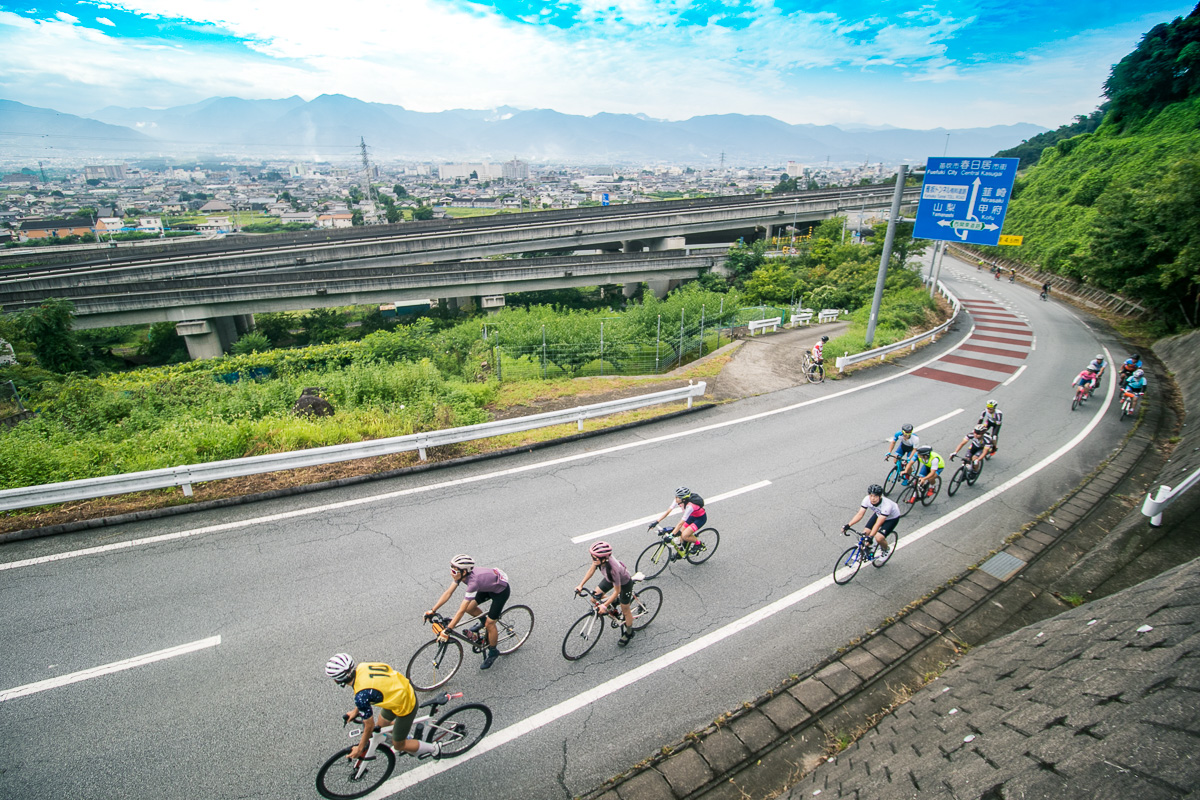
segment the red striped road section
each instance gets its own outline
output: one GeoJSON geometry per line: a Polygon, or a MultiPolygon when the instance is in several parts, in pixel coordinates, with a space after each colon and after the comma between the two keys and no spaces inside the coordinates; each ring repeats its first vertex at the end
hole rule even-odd
{"type": "Polygon", "coordinates": [[[987,391],[995,388],[1019,369],[1031,348],[1033,334],[1028,324],[998,303],[988,300],[963,299],[962,304],[975,321],[975,329],[964,344],[951,354],[944,356],[933,364],[915,371],[913,375],[929,379],[987,391]]]}

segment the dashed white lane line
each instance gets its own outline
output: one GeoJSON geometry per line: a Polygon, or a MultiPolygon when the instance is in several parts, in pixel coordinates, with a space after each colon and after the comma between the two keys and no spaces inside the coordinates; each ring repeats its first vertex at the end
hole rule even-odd
{"type": "MultiPolygon", "coordinates": [[[[615,525],[602,530],[580,535],[571,539],[572,543],[576,544],[610,535],[615,533],[645,525],[658,519],[658,513],[615,525]]],[[[704,501],[706,507],[720,501],[771,485],[768,479],[708,498],[704,501]]],[[[681,513],[682,509],[677,509],[673,513],[681,513]]]]}
{"type": "MultiPolygon", "coordinates": [[[[828,575],[801,589],[625,673],[486,737],[476,747],[454,760],[428,763],[389,780],[368,796],[370,800],[383,800],[539,729],[751,627],[801,602],[833,584],[832,576],[828,575]]],[[[1112,401],[1115,382],[1109,381],[1109,388],[1104,402],[1082,431],[1056,451],[1018,475],[959,508],[920,528],[899,541],[897,550],[908,546],[1018,485],[1052,464],[1083,441],[1099,423],[1112,401]]]]}
{"type": "MultiPolygon", "coordinates": [[[[959,408],[940,417],[915,427],[913,432],[918,433],[951,418],[964,411],[964,409],[959,408]]],[[[883,440],[884,444],[891,444],[894,440],[890,437],[883,440]]]]}
{"type": "Polygon", "coordinates": [[[219,635],[147,654],[53,678],[5,690],[0,690],[0,702],[45,691],[105,675],[137,667],[219,645],[222,641],[219,635]]]}
{"type": "Polygon", "coordinates": [[[1011,377],[1004,381],[1002,385],[1006,386],[1014,382],[1026,369],[1028,365],[1022,365],[1011,377]]]}

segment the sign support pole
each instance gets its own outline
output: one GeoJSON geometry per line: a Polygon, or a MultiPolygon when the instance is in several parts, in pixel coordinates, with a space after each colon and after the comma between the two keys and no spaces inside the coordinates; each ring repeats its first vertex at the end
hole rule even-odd
{"type": "Polygon", "coordinates": [[[877,323],[887,271],[894,240],[896,226],[900,219],[900,211],[907,171],[907,164],[901,164],[897,173],[896,184],[880,266],[865,339],[866,347],[870,349],[877,323]]]}

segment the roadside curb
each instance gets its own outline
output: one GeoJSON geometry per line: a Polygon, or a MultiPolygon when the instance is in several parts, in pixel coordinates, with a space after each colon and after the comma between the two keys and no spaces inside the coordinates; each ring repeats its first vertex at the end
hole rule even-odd
{"type": "Polygon", "coordinates": [[[233,497],[217,499],[58,524],[0,534],[0,546],[10,542],[44,537],[222,508],[344,487],[499,458],[537,450],[655,423],[717,407],[715,403],[705,403],[651,418],[506,449],[369,474],[233,497]]]}
{"type": "MultiPolygon", "coordinates": [[[[717,718],[712,724],[688,734],[632,768],[579,797],[588,800],[745,800],[752,797],[775,797],[871,727],[879,719],[927,683],[969,649],[1071,607],[1056,597],[1052,586],[1131,512],[1119,489],[1132,483],[1149,484],[1167,459],[1154,445],[1178,423],[1166,400],[1146,405],[1135,426],[1097,469],[1047,511],[1005,540],[1005,545],[983,561],[897,613],[801,675],[793,675],[772,690],[717,718]]],[[[1167,381],[1167,369],[1155,362],[1156,380],[1167,381]]]]}

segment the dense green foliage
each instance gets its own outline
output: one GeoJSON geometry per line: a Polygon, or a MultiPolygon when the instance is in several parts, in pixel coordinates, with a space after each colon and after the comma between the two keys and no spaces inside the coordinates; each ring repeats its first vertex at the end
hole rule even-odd
{"type": "Polygon", "coordinates": [[[1073,123],[1061,126],[1056,130],[1044,132],[1024,141],[1015,147],[996,153],[996,157],[1019,158],[1018,170],[1023,170],[1038,163],[1044,150],[1057,144],[1061,141],[1083,134],[1095,131],[1104,120],[1107,104],[1087,116],[1077,115],[1073,123]]]}
{"type": "Polygon", "coordinates": [[[1044,151],[1039,163],[1016,181],[1004,232],[1025,237],[1020,249],[996,248],[994,252],[1134,298],[1154,312],[1152,322],[1163,333],[1200,323],[1200,34],[1200,6],[1189,17],[1153,28],[1134,51],[1115,67],[1105,87],[1111,100],[1105,120],[1094,132],[1067,139],[1044,151]]]}

